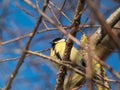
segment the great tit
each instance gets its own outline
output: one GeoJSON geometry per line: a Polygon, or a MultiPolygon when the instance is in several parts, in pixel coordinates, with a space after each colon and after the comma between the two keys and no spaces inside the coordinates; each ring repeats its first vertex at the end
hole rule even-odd
{"type": "MultiPolygon", "coordinates": [[[[70,71],[66,78],[64,84],[64,90],[70,90],[77,87],[78,88],[82,86],[85,81],[85,76],[82,76],[78,74],[71,71],[71,73],[70,71]]],[[[65,48],[66,42],[66,40],[61,38],[57,38],[55,39],[51,42],[50,42],[52,47],[50,53],[50,57],[54,59],[57,59],[62,60],[65,48]]],[[[77,66],[80,66],[85,67],[86,65],[83,59],[81,58],[83,57],[81,53],[80,55],[81,51],[80,53],[75,47],[72,47],[70,55],[70,59],[71,63],[77,66]]],[[[58,70],[59,66],[59,65],[54,63],[54,65],[58,70]]]]}
{"type": "MultiPolygon", "coordinates": [[[[71,71],[69,74],[70,75],[67,75],[64,85],[64,90],[72,90],[70,89],[74,90],[73,89],[75,90],[79,88],[85,83],[86,79],[86,77],[84,76],[82,76],[78,74],[71,71]]],[[[52,47],[50,53],[50,57],[54,59],[61,60],[62,60],[64,53],[66,42],[66,40],[61,38],[57,38],[55,39],[51,42],[50,42],[52,47]]],[[[79,50],[79,51],[73,46],[71,50],[70,57],[71,64],[72,63],[75,65],[86,67],[86,64],[84,59],[83,58],[84,52],[85,54],[84,50],[79,50]]],[[[101,75],[101,67],[103,69],[104,69],[103,66],[102,66],[97,62],[94,60],[92,66],[93,64],[93,72],[101,75]]],[[[103,87],[100,85],[96,84],[96,86],[97,90],[110,90],[103,87]]],[[[85,42],[83,41],[87,42],[85,41],[87,40],[84,35],[82,40],[81,38],[81,42],[85,42]]],[[[58,69],[59,69],[59,65],[54,63],[54,66],[58,69]]],[[[109,87],[109,83],[105,81],[104,82],[104,84],[108,84],[106,85],[105,86],[109,87]]],[[[106,77],[106,73],[105,71],[104,75],[102,75],[102,76],[106,77]]],[[[101,80],[97,78],[97,80],[99,80],[103,82],[103,80],[101,80]]],[[[102,70],[102,74],[103,73],[104,70],[102,70]]]]}

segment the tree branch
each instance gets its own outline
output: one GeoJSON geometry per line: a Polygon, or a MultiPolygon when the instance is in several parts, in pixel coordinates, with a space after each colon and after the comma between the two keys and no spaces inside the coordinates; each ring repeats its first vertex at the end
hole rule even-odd
{"type": "MultiPolygon", "coordinates": [[[[110,26],[112,29],[116,23],[120,20],[120,8],[119,8],[113,12],[108,18],[106,21],[110,26]]],[[[101,42],[102,40],[101,41],[102,34],[101,36],[102,29],[100,25],[99,27],[95,33],[90,37],[90,42],[92,42],[92,46],[94,46],[101,42]]],[[[102,39],[103,39],[103,38],[102,37],[102,39]]]]}
{"type": "Polygon", "coordinates": [[[105,21],[103,17],[99,11],[97,10],[96,6],[93,2],[92,0],[86,0],[87,3],[92,10],[99,22],[102,26],[102,28],[106,31],[102,33],[106,33],[107,31],[107,33],[113,41],[114,42],[116,46],[119,50],[120,52],[120,43],[118,42],[120,39],[112,32],[111,28],[105,21]]]}
{"type": "MultiPolygon", "coordinates": [[[[75,36],[79,26],[82,13],[82,11],[84,7],[85,1],[83,0],[78,0],[78,4],[75,12],[73,24],[71,26],[70,34],[74,36],[75,36]]],[[[60,66],[60,70],[59,68],[57,79],[56,90],[63,90],[64,79],[67,71],[66,67],[62,66],[60,66]]],[[[73,43],[71,39],[69,37],[66,42],[66,45],[63,57],[63,61],[70,60],[70,55],[71,49],[73,45],[73,43]]]]}
{"type": "MultiPolygon", "coordinates": [[[[38,56],[43,58],[44,59],[50,60],[50,61],[60,65],[62,65],[66,67],[71,70],[72,70],[76,73],[82,76],[86,76],[85,72],[85,68],[84,67],[79,69],[78,69],[74,67],[70,64],[63,61],[58,61],[60,60],[53,59],[48,56],[44,55],[40,53],[29,51],[27,50],[26,52],[29,54],[38,56]]],[[[97,79],[92,78],[92,81],[96,83],[101,85],[102,86],[106,88],[109,88],[107,87],[96,80],[97,79]]],[[[96,74],[98,77],[103,79],[104,80],[114,82],[118,82],[120,81],[110,80],[106,79],[101,76],[96,74]]]]}

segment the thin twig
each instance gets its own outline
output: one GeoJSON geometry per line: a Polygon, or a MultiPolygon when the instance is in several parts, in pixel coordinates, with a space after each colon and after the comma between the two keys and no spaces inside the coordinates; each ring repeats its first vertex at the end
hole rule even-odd
{"type": "Polygon", "coordinates": [[[58,23],[58,24],[62,26],[62,25],[55,14],[51,6],[50,5],[48,6],[51,12],[58,23]]]}
{"type": "MultiPolygon", "coordinates": [[[[0,63],[2,63],[6,62],[19,60],[19,57],[14,57],[16,58],[9,58],[1,60],[0,59],[0,63]]],[[[50,48],[47,49],[38,51],[34,51],[36,52],[39,53],[45,52],[50,50],[50,48]]],[[[27,57],[31,55],[29,54],[27,55],[25,56],[27,57]]]]}
{"type": "MultiPolygon", "coordinates": [[[[29,37],[32,33],[27,33],[29,34],[26,34],[22,36],[17,37],[13,39],[7,41],[1,42],[1,46],[14,42],[18,41],[25,38],[29,37]]],[[[38,34],[49,31],[57,30],[59,28],[48,28],[41,30],[37,31],[37,35],[38,34]]],[[[66,29],[68,27],[62,27],[66,29]]]]}
{"type": "Polygon", "coordinates": [[[107,69],[109,70],[107,71],[109,71],[116,77],[120,79],[120,74],[119,73],[114,71],[112,68],[113,67],[111,67],[104,62],[95,55],[95,53],[93,53],[93,58],[97,61],[107,69]]]}
{"type": "MultiPolygon", "coordinates": [[[[22,36],[17,37],[13,39],[6,41],[0,43],[1,46],[14,42],[18,41],[25,38],[30,37],[28,36],[32,34],[33,33],[29,33],[27,34],[26,34],[22,36]]],[[[57,30],[59,28],[48,28],[44,29],[37,31],[37,35],[38,34],[49,31],[57,30]]],[[[90,25],[79,25],[79,28],[83,27],[84,28],[88,28],[92,26],[90,25]]],[[[95,25],[92,27],[96,28],[100,27],[100,25],[95,25]]],[[[68,27],[62,27],[65,29],[70,28],[68,27]]],[[[116,26],[116,28],[117,28],[117,27],[116,26]]]]}
{"type": "Polygon", "coordinates": [[[71,23],[72,23],[72,21],[63,11],[62,12],[60,8],[56,6],[53,2],[49,1],[51,2],[48,4],[50,4],[60,11],[61,14],[71,23]]]}
{"type": "Polygon", "coordinates": [[[67,63],[63,63],[65,62],[59,60],[53,59],[51,57],[41,54],[42,53],[33,52],[29,50],[30,51],[25,51],[29,54],[35,55],[41,57],[45,59],[47,59],[57,64],[65,66],[72,70],[73,70],[83,76],[85,76],[85,73],[73,67],[67,63]]]}
{"type": "Polygon", "coordinates": [[[62,11],[66,3],[66,0],[64,0],[64,2],[60,10],[59,11],[59,12],[62,11]]]}

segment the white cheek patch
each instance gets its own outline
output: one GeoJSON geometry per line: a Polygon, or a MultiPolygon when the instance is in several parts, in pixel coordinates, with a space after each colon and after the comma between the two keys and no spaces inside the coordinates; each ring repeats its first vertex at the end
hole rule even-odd
{"type": "Polygon", "coordinates": [[[62,39],[57,41],[54,43],[65,42],[65,39],[62,39]]]}

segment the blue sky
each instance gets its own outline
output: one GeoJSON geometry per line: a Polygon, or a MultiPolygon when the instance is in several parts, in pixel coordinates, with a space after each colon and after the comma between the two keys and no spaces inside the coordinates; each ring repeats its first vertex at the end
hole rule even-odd
{"type": "MultiPolygon", "coordinates": [[[[20,69],[20,70],[12,85],[12,89],[10,90],[33,90],[32,86],[33,87],[37,90],[43,89],[46,90],[53,90],[55,86],[56,72],[57,71],[53,68],[51,63],[44,59],[38,57],[32,56],[31,57],[27,57],[24,62],[20,69]],[[49,75],[49,79],[48,77],[49,75]]],[[[5,16],[5,24],[7,28],[8,29],[3,29],[2,36],[2,41],[6,41],[25,34],[32,32],[32,31],[34,28],[36,23],[39,16],[36,11],[35,11],[30,7],[22,1],[18,0],[18,2],[19,6],[30,12],[34,17],[31,16],[27,14],[15,5],[17,1],[12,2],[14,1],[10,0],[10,2],[8,6],[8,13],[6,18],[5,16]]],[[[29,38],[24,38],[26,39],[23,39],[18,42],[13,42],[8,44],[1,47],[0,54],[1,52],[0,56],[1,60],[9,58],[18,57],[21,55],[21,48],[22,50],[25,46],[28,39],[29,38]]],[[[35,51],[50,48],[50,46],[49,42],[60,35],[54,35],[59,32],[57,31],[53,31],[49,32],[43,33],[36,35],[31,44],[30,49],[31,50],[35,51]]],[[[0,63],[0,68],[2,68],[0,71],[0,87],[2,88],[5,86],[8,79],[10,75],[16,67],[17,61],[10,61],[8,62],[0,63]]],[[[114,10],[114,9],[111,11],[107,13],[105,11],[106,9],[110,9],[117,6],[117,4],[112,2],[108,2],[111,0],[101,0],[102,4],[99,9],[103,14],[106,19],[114,10]]],[[[120,71],[119,69],[120,67],[120,63],[118,53],[113,53],[108,57],[107,62],[107,63],[117,71],[120,71]]],[[[61,17],[61,21],[64,26],[67,26],[71,24],[63,17],[61,17]]],[[[82,23],[84,23],[86,19],[86,15],[85,13],[82,17],[81,22],[82,23]]],[[[72,15],[74,14],[68,11],[66,12],[64,12],[68,15],[72,15]]],[[[2,4],[3,6],[3,1],[5,0],[0,0],[0,5],[2,4]]],[[[49,55],[49,51],[47,52],[46,52],[43,54],[49,55]]],[[[0,12],[0,16],[2,12],[3,12],[1,7],[0,12]]],[[[44,29],[42,28],[44,27],[40,26],[39,30],[44,29]]],[[[77,37],[78,38],[82,37],[78,34],[77,37]]],[[[86,28],[86,33],[88,34],[89,30],[88,32],[86,28]]],[[[108,75],[112,75],[108,72],[107,73],[108,75]]],[[[34,1],[36,0],[31,0],[34,1]]]]}

